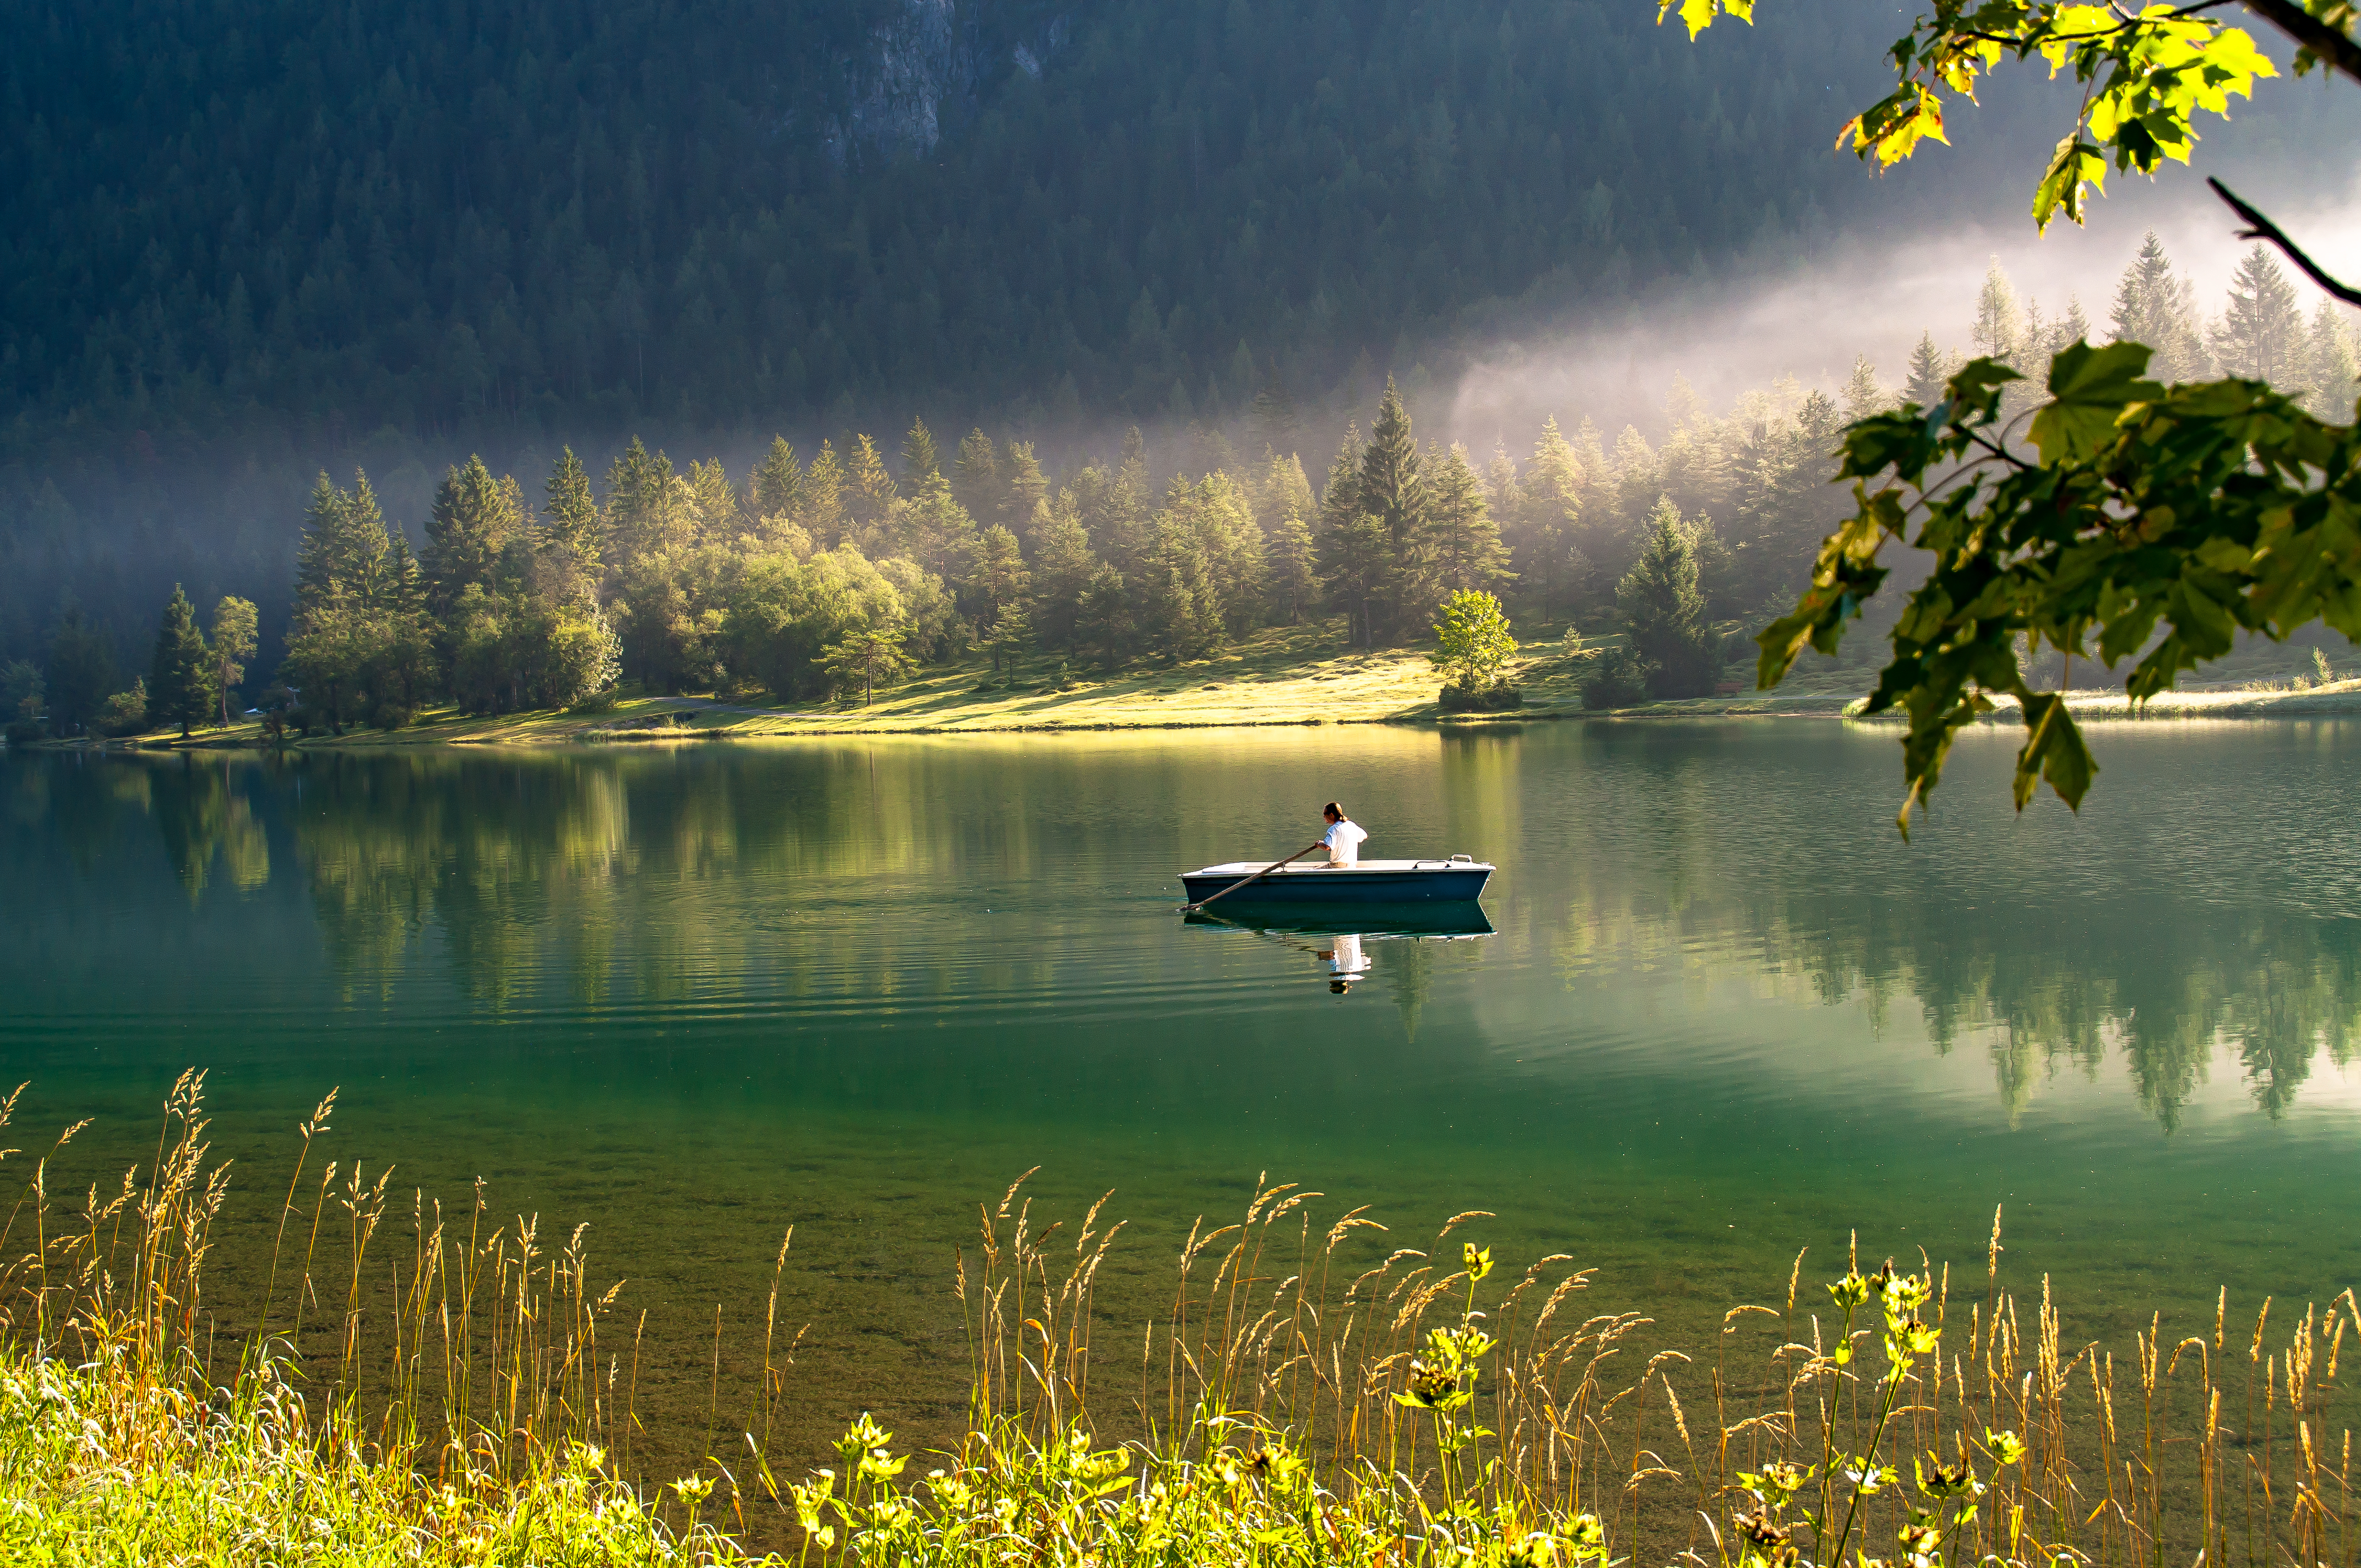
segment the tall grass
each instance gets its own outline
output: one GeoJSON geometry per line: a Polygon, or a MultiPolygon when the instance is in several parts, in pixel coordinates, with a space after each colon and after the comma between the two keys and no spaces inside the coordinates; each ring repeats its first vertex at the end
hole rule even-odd
{"type": "Polygon", "coordinates": [[[1071,1226],[1042,1217],[1020,1179],[980,1209],[975,1243],[951,1261],[969,1359],[969,1407],[956,1440],[916,1455],[864,1414],[818,1469],[791,1463],[777,1436],[800,1339],[778,1316],[792,1234],[781,1240],[763,1305],[760,1381],[724,1391],[719,1306],[698,1466],[654,1475],[639,1400],[644,1322],[594,1277],[580,1229],[545,1240],[536,1220],[494,1223],[481,1184],[463,1214],[314,1156],[335,1096],[305,1121],[247,1321],[223,1319],[204,1293],[213,1231],[230,1188],[211,1155],[201,1074],[174,1085],[152,1160],[78,1198],[52,1191],[52,1169],[79,1124],[35,1157],[0,1233],[0,1544],[64,1561],[743,1563],[1686,1563],[1696,1568],[2353,1564],[2350,1444],[2337,1371],[2343,1337],[2361,1321],[2355,1294],[2233,1321],[2225,1292],[2209,1321],[2169,1328],[2158,1314],[2119,1346],[2076,1338],[2046,1277],[2026,1299],[2002,1277],[1999,1213],[1978,1281],[1935,1264],[1844,1266],[1810,1285],[1804,1253],[1766,1303],[1733,1306],[1708,1343],[1671,1346],[1642,1314],[1583,1311],[1592,1274],[1564,1255],[1500,1268],[1472,1211],[1409,1246],[1361,1208],[1317,1218],[1323,1194],[1259,1181],[1242,1214],[1191,1229],[1160,1318],[1126,1322],[1097,1304],[1097,1280],[1121,1234],[1101,1198],[1071,1226]]]}

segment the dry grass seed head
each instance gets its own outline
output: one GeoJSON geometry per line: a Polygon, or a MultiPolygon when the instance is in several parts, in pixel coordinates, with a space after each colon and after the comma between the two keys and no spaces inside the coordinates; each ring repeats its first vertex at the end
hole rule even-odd
{"type": "Polygon", "coordinates": [[[1436,1237],[1438,1243],[1447,1238],[1451,1232],[1465,1222],[1477,1218],[1497,1217],[1492,1212],[1481,1211],[1468,1211],[1454,1215],[1448,1219],[1436,1237]]]}

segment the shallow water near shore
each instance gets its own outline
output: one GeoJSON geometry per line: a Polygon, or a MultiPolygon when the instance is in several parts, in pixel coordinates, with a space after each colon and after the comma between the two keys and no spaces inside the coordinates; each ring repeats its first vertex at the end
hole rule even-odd
{"type": "Polygon", "coordinates": [[[1393,1228],[1367,1245],[1419,1246],[1456,1212],[1494,1212],[1466,1233],[1518,1266],[1546,1252],[1597,1268],[1591,1310],[1639,1310],[1672,1342],[1704,1338],[1731,1303],[1776,1299],[1799,1247],[1837,1266],[1856,1227],[1865,1257],[1922,1249],[1980,1277],[1995,1205],[2004,1209],[2005,1277],[2028,1294],[2052,1274],[2076,1340],[2257,1300],[2323,1300],[2361,1277],[2361,860],[2347,806],[2361,724],[2339,719],[2177,725],[2096,738],[2104,773],[2079,817],[2046,797],[2019,817],[2008,810],[2006,733],[1963,737],[1933,815],[1895,837],[1899,765],[1886,731],[1831,720],[1541,725],[1476,736],[1403,727],[396,754],[17,756],[0,763],[0,1078],[32,1080],[7,1141],[37,1150],[68,1121],[98,1118],[60,1158],[70,1190],[151,1157],[157,1108],[183,1067],[207,1069],[215,1153],[240,1163],[213,1275],[231,1316],[295,1155],[294,1125],[331,1085],[342,1088],[324,1157],[463,1207],[480,1176],[495,1220],[539,1214],[545,1236],[587,1222],[595,1273],[628,1279],[617,1313],[648,1316],[641,1398],[691,1447],[728,1380],[757,1365],[763,1295],[782,1234],[795,1226],[780,1319],[813,1327],[796,1356],[800,1436],[863,1408],[933,1436],[957,1413],[965,1375],[952,1250],[972,1235],[978,1203],[1039,1165],[1026,1190],[1064,1222],[1112,1188],[1107,1213],[1130,1220],[1099,1293],[1115,1323],[1161,1316],[1172,1255],[1199,1214],[1235,1221],[1259,1172],[1324,1192],[1314,1230],[1356,1205],[1393,1228]],[[1370,829],[1373,856],[1459,853],[1495,861],[1488,932],[1185,921],[1174,873],[1211,861],[1276,857],[1315,833],[1334,795],[1370,829]]]}

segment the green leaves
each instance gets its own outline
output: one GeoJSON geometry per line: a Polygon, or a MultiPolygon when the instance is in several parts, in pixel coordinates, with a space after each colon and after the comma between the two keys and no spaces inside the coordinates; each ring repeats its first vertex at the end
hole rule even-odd
{"type": "Polygon", "coordinates": [[[1891,658],[1863,711],[1902,714],[1905,798],[1896,825],[1907,835],[1909,811],[1933,792],[1956,733],[2013,697],[2026,727],[2012,785],[2020,810],[2045,784],[2077,808],[2100,769],[2061,692],[2035,689],[2026,673],[2051,653],[2115,668],[2131,660],[2124,689],[2136,702],[2170,689],[2180,673],[2229,653],[2241,631],[2282,639],[2315,621],[2361,634],[2361,442],[2353,426],[2326,424],[2260,382],[2228,380],[2166,388],[2145,378],[2150,351],[2134,343],[2094,348],[2079,343],[2056,356],[2030,429],[2031,453],[2012,444],[2000,419],[2001,390],[2015,373],[1987,359],[1962,367],[1932,411],[1911,406],[1856,422],[1844,434],[1842,473],[1854,481],[1857,512],[1824,542],[1812,580],[1792,611],[1759,634],[1761,685],[1773,686],[1806,648],[1835,652],[1849,623],[1884,581],[1882,550],[1911,528],[1934,564],[1894,623],[1891,658]]]}
{"type": "Polygon", "coordinates": [[[2048,385],[2053,400],[2036,415],[2029,433],[2045,464],[2089,457],[2110,437],[2127,406],[2163,394],[2162,386],[2141,378],[2153,352],[2137,343],[2121,343],[2095,349],[2080,341],[2061,351],[2053,361],[2048,385]]]}
{"type": "MultiPolygon", "coordinates": [[[[2137,16],[2109,6],[2042,0],[1949,0],[1916,20],[1888,52],[1894,90],[1846,122],[1837,140],[1883,168],[1910,158],[1925,140],[1945,141],[1944,109],[1951,98],[1973,101],[1979,79],[2006,60],[2039,60],[2083,86],[2071,129],[2059,140],[2037,188],[2031,214],[2043,228],[2059,213],[2080,225],[2085,188],[2103,188],[2107,164],[2148,174],[2166,159],[2187,161],[2199,137],[2192,121],[2201,111],[2226,115],[2232,94],[2250,96],[2256,81],[2278,74],[2248,34],[2203,14],[2152,5],[2137,16]]],[[[1729,0],[1682,0],[1681,12],[1694,38],[1720,13],[1745,14],[1729,0]]],[[[1660,0],[1659,21],[1672,2],[1660,0]]]]}

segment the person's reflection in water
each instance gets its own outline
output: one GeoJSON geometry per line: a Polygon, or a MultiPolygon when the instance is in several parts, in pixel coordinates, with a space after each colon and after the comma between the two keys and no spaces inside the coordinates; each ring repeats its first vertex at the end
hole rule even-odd
{"type": "Polygon", "coordinates": [[[1333,936],[1331,947],[1318,950],[1318,957],[1329,965],[1331,978],[1328,985],[1332,992],[1339,995],[1348,993],[1351,985],[1367,973],[1371,966],[1364,952],[1359,933],[1345,933],[1333,936]]]}

